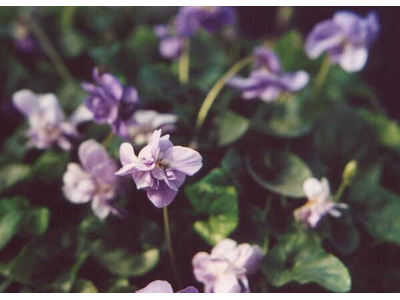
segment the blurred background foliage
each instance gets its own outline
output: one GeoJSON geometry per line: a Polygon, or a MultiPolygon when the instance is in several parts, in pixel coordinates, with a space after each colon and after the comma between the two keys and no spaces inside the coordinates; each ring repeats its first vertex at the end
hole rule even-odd
{"type": "MultiPolygon", "coordinates": [[[[313,97],[314,80],[303,90],[289,98],[266,104],[259,101],[242,101],[239,94],[227,88],[221,92],[198,138],[198,148],[204,159],[204,166],[200,173],[188,180],[171,207],[173,242],[183,283],[200,287],[193,277],[191,259],[196,252],[210,250],[211,245],[228,236],[238,241],[260,244],[267,254],[260,272],[249,278],[252,292],[397,292],[400,278],[400,184],[400,153],[399,102],[400,86],[397,82],[400,66],[398,38],[400,34],[397,8],[378,9],[382,29],[379,40],[373,46],[367,66],[360,74],[349,74],[336,66],[332,67],[318,97],[313,97]],[[351,160],[358,160],[357,177],[342,198],[351,207],[341,219],[325,218],[316,230],[307,231],[293,222],[293,210],[304,202],[303,181],[310,176],[329,178],[333,192],[339,187],[344,167],[351,160]]],[[[97,66],[116,75],[121,81],[138,88],[142,107],[178,114],[179,124],[173,140],[184,146],[193,138],[196,115],[207,92],[228,68],[261,44],[271,45],[280,58],[286,71],[304,69],[315,78],[323,60],[308,60],[303,51],[304,37],[317,22],[328,18],[340,8],[294,8],[290,20],[282,26],[278,8],[237,7],[237,38],[231,40],[199,32],[191,42],[190,83],[184,87],[178,82],[178,63],[164,60],[158,52],[158,41],[153,32],[153,25],[167,22],[177,11],[177,7],[1,7],[0,12],[0,131],[0,292],[132,292],[156,279],[173,280],[163,235],[161,211],[155,208],[128,180],[122,197],[117,202],[128,211],[124,218],[109,217],[104,223],[96,219],[88,206],[72,206],[62,195],[62,176],[69,161],[77,161],[76,151],[66,153],[56,149],[44,151],[26,149],[24,133],[28,125],[12,106],[11,96],[16,91],[27,87],[37,93],[54,92],[69,115],[86,97],[78,82],[91,80],[92,67],[97,66]],[[68,69],[67,75],[58,72],[28,22],[31,18],[42,28],[68,69]],[[24,30],[35,37],[33,50],[28,52],[17,46],[18,30],[24,30]]],[[[84,137],[103,141],[110,129],[106,126],[86,124],[80,129],[84,137]]],[[[115,137],[108,145],[108,152],[116,158],[121,139],[115,137]]],[[[364,14],[371,9],[361,7],[351,10],[364,14]]]]}

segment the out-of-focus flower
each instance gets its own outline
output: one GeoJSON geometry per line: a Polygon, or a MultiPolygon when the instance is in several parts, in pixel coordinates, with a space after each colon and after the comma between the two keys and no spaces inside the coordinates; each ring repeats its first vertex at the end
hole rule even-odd
{"type": "Polygon", "coordinates": [[[281,69],[279,60],[273,52],[266,48],[257,48],[254,52],[254,69],[248,78],[244,78],[236,76],[229,80],[228,85],[242,92],[242,97],[245,99],[250,99],[259,98],[266,102],[270,102],[277,99],[283,92],[295,92],[305,87],[309,80],[309,76],[307,72],[303,71],[298,71],[290,73],[284,73],[281,69]]]}
{"type": "Polygon", "coordinates": [[[353,12],[342,11],[334,14],[332,19],[321,22],[316,25],[307,38],[305,46],[305,51],[309,58],[314,59],[318,57],[324,52],[328,53],[332,64],[338,63],[346,72],[355,72],[361,70],[364,66],[368,57],[368,50],[374,40],[377,38],[380,28],[376,13],[369,13],[364,19],[353,12]]]}
{"type": "Polygon", "coordinates": [[[178,14],[170,26],[164,25],[156,25],[154,28],[155,35],[160,38],[160,44],[159,48],[162,56],[169,59],[175,59],[179,57],[183,51],[185,39],[191,37],[201,28],[209,32],[214,32],[224,27],[224,26],[233,24],[235,18],[234,9],[231,7],[208,7],[186,6],[180,8],[178,14]]]}
{"type": "Polygon", "coordinates": [[[149,144],[142,149],[137,157],[135,154],[132,145],[128,143],[123,143],[120,147],[120,160],[123,167],[115,175],[122,176],[131,174],[138,189],[145,189],[149,200],[158,208],[164,207],[170,204],[177,194],[179,188],[183,183],[186,177],[194,175],[202,166],[202,156],[196,151],[187,147],[173,146],[168,134],[161,137],[161,130],[155,130],[149,144]]]}
{"type": "MultiPolygon", "coordinates": [[[[137,291],[135,292],[138,293],[174,293],[172,287],[167,281],[157,280],[150,283],[144,288],[137,291]]],[[[177,292],[178,293],[198,293],[198,291],[195,287],[191,286],[177,292]]]]}
{"type": "Polygon", "coordinates": [[[212,250],[210,254],[203,252],[198,252],[193,258],[192,262],[195,279],[204,284],[204,291],[207,293],[231,293],[250,292],[247,276],[256,272],[259,267],[264,254],[259,246],[247,244],[248,243],[237,245],[236,242],[230,239],[224,239],[219,242],[212,250]]]}
{"type": "Polygon", "coordinates": [[[24,52],[29,53],[33,52],[37,46],[37,44],[35,40],[29,30],[27,26],[22,22],[18,22],[13,28],[13,36],[15,40],[15,44],[17,48],[24,52]]]}
{"type": "Polygon", "coordinates": [[[174,59],[179,57],[182,52],[183,47],[184,43],[184,39],[176,34],[173,29],[165,25],[156,25],[154,28],[154,32],[156,36],[160,38],[159,50],[162,56],[169,59],[174,59]]]}
{"type": "Polygon", "coordinates": [[[64,195],[70,202],[79,204],[91,201],[92,210],[99,218],[104,219],[111,213],[118,214],[117,210],[112,205],[111,200],[116,196],[118,185],[118,179],[114,174],[117,169],[117,165],[108,155],[104,147],[94,140],[87,140],[81,144],[78,150],[79,159],[81,164],[73,163],[69,163],[63,177],[64,184],[63,189],[64,195]]]}
{"type": "Polygon", "coordinates": [[[174,130],[175,128],[174,124],[177,120],[177,116],[173,114],[161,114],[155,111],[151,110],[137,110],[133,115],[130,121],[126,125],[126,133],[124,133],[125,137],[133,141],[134,146],[142,146],[149,143],[154,131],[161,128],[164,133],[168,133],[174,130]]]}
{"type": "Polygon", "coordinates": [[[328,181],[325,177],[320,181],[315,178],[309,178],[304,182],[303,187],[304,190],[308,199],[307,203],[294,211],[294,215],[296,220],[302,222],[306,227],[310,227],[312,228],[316,227],[318,223],[324,215],[329,214],[335,217],[340,217],[341,213],[338,208],[344,209],[348,208],[348,205],[343,203],[335,203],[332,198],[328,181]]]}
{"type": "Polygon", "coordinates": [[[93,114],[93,120],[98,123],[102,124],[107,123],[111,125],[115,133],[119,135],[120,128],[124,126],[124,122],[130,118],[135,110],[139,100],[138,94],[136,89],[132,87],[124,87],[118,79],[109,73],[100,74],[99,70],[96,67],[93,71],[93,77],[96,84],[87,83],[83,83],[82,87],[89,93],[89,97],[85,103],[88,108],[93,114]]]}
{"type": "Polygon", "coordinates": [[[79,136],[74,123],[65,119],[64,114],[55,95],[50,93],[46,94],[34,94],[32,91],[24,89],[13,94],[13,104],[19,111],[25,115],[29,122],[30,128],[27,134],[30,139],[28,146],[33,146],[41,149],[50,148],[54,142],[63,149],[67,151],[71,149],[71,144],[67,137],[74,137],[79,136]]]}
{"type": "Polygon", "coordinates": [[[216,6],[214,7],[184,6],[186,7],[181,7],[175,21],[176,30],[179,36],[189,37],[195,34],[197,30],[201,28],[206,30],[210,32],[214,32],[218,30],[227,25],[230,25],[234,23],[235,16],[233,7],[220,7],[216,6]]]}

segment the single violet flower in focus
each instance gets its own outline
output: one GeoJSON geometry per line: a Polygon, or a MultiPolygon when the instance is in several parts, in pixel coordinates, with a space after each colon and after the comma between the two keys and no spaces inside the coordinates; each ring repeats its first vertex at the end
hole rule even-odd
{"type": "Polygon", "coordinates": [[[315,228],[324,215],[329,214],[335,217],[340,217],[341,213],[337,208],[344,209],[348,208],[348,205],[343,203],[335,203],[332,198],[328,181],[325,177],[320,181],[315,178],[309,178],[304,182],[303,187],[304,190],[308,199],[307,203],[294,211],[295,219],[305,225],[306,227],[315,228]]]}
{"type": "Polygon", "coordinates": [[[93,114],[93,120],[97,123],[104,124],[106,123],[111,125],[114,133],[119,134],[120,130],[123,130],[124,124],[125,121],[129,120],[135,110],[139,100],[138,94],[136,89],[132,87],[124,87],[118,79],[109,73],[103,73],[102,75],[96,67],[93,71],[93,77],[96,84],[86,83],[82,84],[83,89],[89,93],[89,97],[85,103],[88,108],[93,114]]]}
{"type": "Polygon", "coordinates": [[[157,37],[160,38],[160,43],[159,48],[160,54],[164,57],[168,59],[174,59],[178,58],[181,54],[184,46],[184,39],[176,34],[173,29],[165,25],[156,25],[154,28],[154,32],[157,37]]]}
{"type": "Polygon", "coordinates": [[[295,92],[300,90],[306,86],[309,80],[309,74],[303,70],[290,73],[284,73],[281,69],[280,62],[276,55],[271,50],[261,47],[254,50],[254,69],[248,78],[244,78],[236,76],[228,81],[229,86],[241,92],[244,99],[252,99],[259,98],[267,103],[275,100],[283,93],[288,92],[295,92]]]}
{"type": "Polygon", "coordinates": [[[106,218],[110,213],[117,214],[119,213],[113,206],[111,201],[116,196],[118,187],[118,179],[114,174],[118,168],[116,162],[109,157],[104,147],[94,140],[87,140],[81,144],[78,150],[78,154],[81,165],[74,163],[69,163],[63,177],[63,192],[65,196],[70,202],[78,204],[91,202],[92,209],[96,216],[102,219],[106,218]]]}
{"type": "Polygon", "coordinates": [[[135,146],[142,146],[149,143],[154,131],[161,128],[163,133],[168,133],[172,132],[175,128],[174,124],[175,124],[177,120],[177,116],[173,114],[162,114],[152,110],[137,110],[133,115],[130,121],[126,125],[126,130],[125,137],[130,140],[132,140],[135,146]]]}
{"type": "Polygon", "coordinates": [[[64,150],[69,151],[71,148],[71,143],[68,138],[73,137],[77,137],[78,133],[76,129],[76,123],[66,120],[63,112],[55,95],[50,93],[46,94],[34,94],[32,91],[24,89],[13,94],[13,104],[28,120],[30,127],[27,136],[29,137],[28,148],[33,146],[39,149],[45,149],[50,147],[55,143],[64,150]]]}
{"type": "Polygon", "coordinates": [[[204,284],[204,291],[207,293],[233,293],[250,292],[247,276],[256,272],[260,266],[261,262],[264,255],[260,247],[256,245],[244,244],[237,245],[236,242],[230,239],[224,239],[219,242],[212,250],[210,254],[204,252],[200,252],[195,255],[192,260],[194,275],[196,279],[204,284]]]}
{"type": "Polygon", "coordinates": [[[346,72],[356,72],[360,70],[365,66],[368,56],[368,50],[377,37],[380,29],[377,15],[372,12],[363,18],[352,12],[342,11],[334,14],[333,18],[319,23],[315,26],[308,36],[305,45],[305,51],[309,58],[314,59],[318,58],[322,53],[327,52],[329,56],[331,63],[340,65],[346,72]]]}
{"type": "Polygon", "coordinates": [[[232,25],[235,20],[235,15],[233,7],[217,6],[204,7],[198,6],[185,6],[181,7],[175,20],[175,24],[176,30],[179,36],[187,37],[191,37],[201,28],[211,33],[216,31],[227,25],[232,25]]]}
{"type": "MultiPolygon", "coordinates": [[[[135,292],[138,293],[174,293],[172,287],[167,281],[157,280],[150,283],[144,288],[137,291],[135,292]]],[[[198,291],[195,287],[191,286],[177,292],[178,293],[198,293],[198,291]]]]}
{"type": "Polygon", "coordinates": [[[146,190],[148,198],[156,207],[161,208],[169,205],[173,200],[177,194],[179,188],[185,180],[186,176],[191,176],[198,172],[202,166],[202,156],[196,151],[186,147],[174,146],[169,139],[169,135],[165,135],[161,137],[161,130],[155,130],[149,143],[140,151],[138,156],[135,155],[132,145],[128,143],[123,143],[120,147],[120,160],[123,167],[114,175],[122,176],[131,174],[137,188],[146,190]]]}

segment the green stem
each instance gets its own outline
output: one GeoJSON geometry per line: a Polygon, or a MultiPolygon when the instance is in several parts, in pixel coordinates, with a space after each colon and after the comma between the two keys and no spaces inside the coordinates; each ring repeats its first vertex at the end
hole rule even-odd
{"type": "Polygon", "coordinates": [[[208,93],[198,113],[196,124],[196,131],[199,132],[205,120],[210,109],[216,98],[229,79],[233,76],[249,63],[252,61],[252,56],[248,56],[239,61],[230,68],[215,84],[208,93]]]}
{"type": "Polygon", "coordinates": [[[70,82],[75,82],[73,77],[63,62],[60,56],[52,45],[50,40],[44,31],[36,21],[30,18],[28,23],[30,28],[40,43],[43,49],[48,56],[59,74],[65,81],[70,82]]]}
{"type": "Polygon", "coordinates": [[[12,282],[12,280],[10,279],[5,279],[0,285],[0,293],[4,293],[12,282]]]}
{"type": "Polygon", "coordinates": [[[339,202],[342,196],[344,191],[350,183],[348,180],[342,180],[341,185],[340,185],[338,190],[335,196],[334,195],[334,200],[335,202],[339,202]]]}
{"type": "Polygon", "coordinates": [[[319,94],[320,90],[325,82],[331,66],[330,60],[328,55],[325,55],[320,69],[315,81],[314,94],[315,97],[319,94]]]}
{"type": "Polygon", "coordinates": [[[169,219],[168,214],[168,208],[164,206],[163,211],[163,215],[164,227],[167,245],[170,257],[170,260],[175,279],[178,285],[178,288],[181,288],[182,286],[178,270],[177,269],[177,265],[172,245],[171,234],[169,219]]]}
{"type": "Polygon", "coordinates": [[[187,38],[184,42],[183,51],[179,58],[179,80],[181,84],[187,84],[189,80],[189,75],[190,55],[190,43],[188,39],[187,38]]]}

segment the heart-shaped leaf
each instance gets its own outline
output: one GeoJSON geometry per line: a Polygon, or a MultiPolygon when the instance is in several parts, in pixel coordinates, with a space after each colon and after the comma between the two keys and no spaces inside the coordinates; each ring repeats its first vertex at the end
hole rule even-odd
{"type": "Polygon", "coordinates": [[[305,195],[303,188],[304,181],[312,176],[312,172],[302,159],[296,155],[289,152],[283,152],[279,153],[275,152],[267,152],[261,148],[256,148],[249,152],[248,151],[246,158],[246,167],[252,178],[263,187],[274,192],[291,197],[304,197],[305,195]]]}

